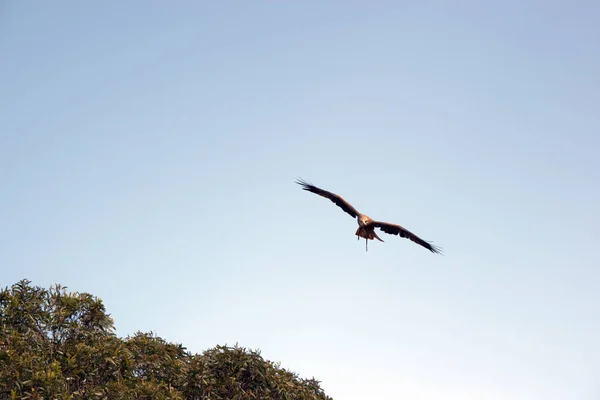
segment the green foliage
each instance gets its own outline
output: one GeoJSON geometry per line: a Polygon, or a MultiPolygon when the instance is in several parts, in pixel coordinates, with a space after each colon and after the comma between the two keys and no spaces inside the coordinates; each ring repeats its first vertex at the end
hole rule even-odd
{"type": "Polygon", "coordinates": [[[329,400],[315,379],[304,379],[261,357],[259,352],[239,347],[218,346],[199,354],[192,354],[179,344],[169,343],[151,333],[139,332],[122,340],[115,335],[113,322],[106,312],[101,300],[86,293],[67,293],[65,288],[59,285],[47,289],[31,286],[29,280],[23,280],[0,292],[0,399],[178,399],[219,400],[224,399],[329,400]]]}

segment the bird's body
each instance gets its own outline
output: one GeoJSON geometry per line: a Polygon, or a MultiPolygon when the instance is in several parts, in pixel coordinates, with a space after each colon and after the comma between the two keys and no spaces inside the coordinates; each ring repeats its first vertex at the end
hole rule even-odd
{"type": "Polygon", "coordinates": [[[385,242],[378,237],[374,230],[373,221],[371,218],[363,214],[359,214],[357,220],[359,227],[355,234],[359,241],[362,236],[366,241],[366,250],[368,246],[368,240],[374,240],[375,238],[382,242],[385,242]]]}
{"type": "Polygon", "coordinates": [[[375,232],[375,227],[386,233],[397,235],[408,239],[426,248],[434,253],[441,253],[441,249],[425,241],[399,225],[382,222],[373,220],[368,216],[359,212],[349,203],[340,196],[331,192],[319,188],[300,179],[295,182],[303,187],[303,189],[314,193],[329,199],[341,208],[348,214],[357,219],[358,227],[355,233],[357,239],[364,238],[366,241],[366,250],[368,250],[368,240],[372,240],[376,239],[383,242],[375,232]]]}

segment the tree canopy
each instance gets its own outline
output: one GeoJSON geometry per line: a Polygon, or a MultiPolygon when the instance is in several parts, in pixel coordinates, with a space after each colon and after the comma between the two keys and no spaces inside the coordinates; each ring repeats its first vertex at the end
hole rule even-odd
{"type": "Polygon", "coordinates": [[[65,287],[57,284],[48,289],[32,286],[29,280],[24,279],[0,291],[0,399],[7,399],[223,399],[234,400],[249,399],[330,400],[315,379],[305,379],[273,362],[263,359],[258,350],[250,350],[237,346],[219,345],[200,354],[192,354],[179,344],[170,343],[152,333],[137,332],[132,336],[120,338],[115,335],[113,322],[100,299],[87,293],[67,292],[65,287]]]}

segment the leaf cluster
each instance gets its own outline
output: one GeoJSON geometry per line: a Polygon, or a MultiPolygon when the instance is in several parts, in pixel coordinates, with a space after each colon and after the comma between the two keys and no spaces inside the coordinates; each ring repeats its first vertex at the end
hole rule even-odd
{"type": "Polygon", "coordinates": [[[315,379],[304,379],[272,362],[262,358],[259,351],[236,346],[219,345],[200,354],[192,354],[179,344],[170,343],[152,333],[137,332],[131,336],[120,338],[115,335],[113,321],[107,313],[101,299],[86,293],[67,292],[65,287],[57,284],[47,289],[34,286],[26,279],[0,291],[0,399],[165,399],[232,400],[255,399],[294,400],[330,400],[315,379]]]}

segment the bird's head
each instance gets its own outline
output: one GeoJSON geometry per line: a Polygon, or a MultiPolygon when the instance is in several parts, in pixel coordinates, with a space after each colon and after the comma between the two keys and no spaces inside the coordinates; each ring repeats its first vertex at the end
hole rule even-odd
{"type": "Polygon", "coordinates": [[[367,225],[371,220],[368,216],[364,215],[360,215],[359,217],[359,221],[360,225],[367,225]]]}

